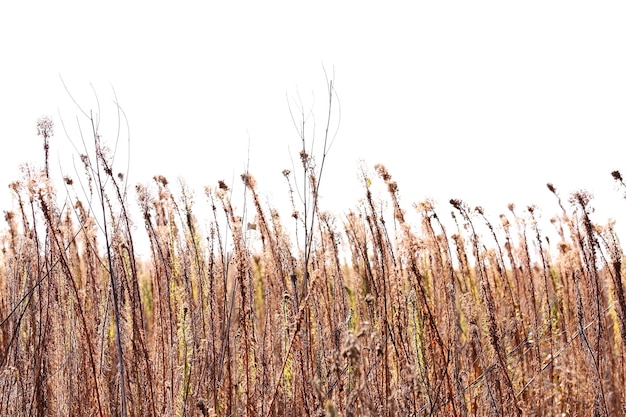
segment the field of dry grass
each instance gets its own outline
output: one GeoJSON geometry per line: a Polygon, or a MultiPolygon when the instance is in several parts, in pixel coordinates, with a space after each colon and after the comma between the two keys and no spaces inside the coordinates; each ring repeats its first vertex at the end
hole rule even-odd
{"type": "MultiPolygon", "coordinates": [[[[623,253],[612,228],[591,223],[589,194],[581,191],[562,201],[553,185],[548,185],[561,209],[552,221],[560,241],[548,241],[538,225],[535,207],[514,208],[495,218],[456,199],[446,208],[423,202],[407,208],[400,205],[398,186],[384,166],[375,166],[376,177],[363,174],[363,197],[346,216],[339,217],[318,208],[319,170],[305,151],[300,154],[304,180],[299,182],[300,204],[295,173],[286,172],[285,198],[294,202],[292,217],[284,218],[258,194],[254,177],[244,173],[241,178],[247,193],[247,215],[232,208],[231,186],[221,181],[203,191],[210,212],[196,213],[192,193],[184,188],[176,195],[166,179],[157,175],[151,183],[137,186],[132,200],[124,176],[114,173],[109,153],[94,128],[93,153],[83,155],[83,179],[66,179],[62,199],[48,176],[47,151],[45,170],[26,166],[20,179],[10,184],[18,209],[5,212],[6,232],[1,236],[0,273],[0,416],[86,415],[101,416],[516,416],[612,416],[624,414],[626,377],[624,358],[626,343],[623,253]],[[136,256],[137,235],[148,236],[150,257],[136,256]],[[383,184],[389,191],[385,201],[373,198],[372,183],[383,184]],[[413,225],[406,220],[409,211],[420,220],[413,225]],[[209,218],[206,233],[196,218],[209,218]],[[451,211],[453,230],[445,225],[451,211]]],[[[52,132],[39,124],[45,147],[52,132]]],[[[614,171],[613,179],[625,190],[621,175],[614,171]]]]}

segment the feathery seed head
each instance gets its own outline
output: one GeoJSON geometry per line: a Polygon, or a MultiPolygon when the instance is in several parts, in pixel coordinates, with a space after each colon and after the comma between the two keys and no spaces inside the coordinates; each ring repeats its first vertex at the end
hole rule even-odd
{"type": "Polygon", "coordinates": [[[572,193],[569,200],[570,204],[574,205],[577,204],[582,208],[585,209],[593,197],[593,195],[587,191],[585,190],[579,190],[573,193],[572,193]]]}
{"type": "Polygon", "coordinates": [[[37,122],[37,135],[42,137],[46,140],[53,136],[54,132],[53,133],[54,125],[52,119],[46,116],[40,118],[37,122]]]}

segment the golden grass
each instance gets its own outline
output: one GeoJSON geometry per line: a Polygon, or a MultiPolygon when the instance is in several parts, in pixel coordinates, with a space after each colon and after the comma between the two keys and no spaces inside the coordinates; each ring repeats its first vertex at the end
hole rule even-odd
{"type": "MultiPolygon", "coordinates": [[[[84,156],[83,198],[76,190],[76,182],[66,178],[68,197],[59,200],[45,170],[24,167],[21,179],[11,184],[18,210],[6,213],[0,268],[0,415],[193,416],[381,416],[621,415],[626,405],[624,355],[626,340],[622,251],[611,226],[600,227],[589,220],[590,196],[583,192],[572,194],[569,207],[553,218],[561,242],[548,242],[541,234],[534,206],[522,211],[512,206],[494,222],[481,208],[471,209],[463,201],[451,200],[456,230],[447,230],[437,208],[427,200],[412,207],[420,222],[410,225],[398,198],[399,188],[383,165],[375,168],[389,192],[390,215],[371,194],[372,179],[363,175],[363,199],[343,218],[321,211],[316,202],[317,182],[308,155],[302,156],[312,201],[303,213],[295,205],[292,217],[296,230],[305,230],[303,242],[295,242],[275,209],[261,202],[253,176],[241,175],[256,218],[247,224],[230,203],[230,187],[223,182],[205,190],[212,212],[200,214],[209,221],[206,235],[197,224],[192,192],[185,188],[176,196],[162,175],[135,189],[143,227],[134,226],[123,177],[113,175],[110,160],[96,134],[94,157],[84,156]],[[136,228],[146,233],[151,255],[141,260],[136,254],[136,228]]],[[[293,204],[292,173],[285,171],[293,204]]],[[[612,177],[624,186],[618,171],[612,177]]],[[[558,197],[555,186],[547,186],[558,197]]]]}

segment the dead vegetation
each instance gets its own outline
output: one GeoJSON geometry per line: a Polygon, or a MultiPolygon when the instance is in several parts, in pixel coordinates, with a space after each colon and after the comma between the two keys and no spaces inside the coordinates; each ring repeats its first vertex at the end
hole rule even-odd
{"type": "MultiPolygon", "coordinates": [[[[25,166],[20,179],[11,184],[17,210],[6,211],[0,267],[0,415],[191,416],[382,416],[621,415],[624,411],[626,312],[621,248],[611,225],[600,227],[590,220],[591,196],[583,191],[572,194],[568,205],[562,202],[554,185],[548,184],[562,210],[552,221],[561,241],[547,242],[538,225],[535,206],[520,211],[511,205],[507,213],[495,218],[458,200],[450,200],[455,229],[448,231],[437,207],[425,200],[410,210],[420,221],[411,225],[398,197],[399,187],[384,166],[375,166],[379,179],[363,174],[363,198],[344,218],[322,211],[317,202],[321,172],[307,151],[303,126],[302,177],[299,188],[293,173],[285,170],[292,202],[295,188],[303,197],[287,223],[258,195],[254,178],[247,172],[241,178],[249,199],[250,221],[232,207],[230,186],[222,181],[204,191],[212,211],[196,214],[192,192],[183,186],[176,196],[162,175],[134,189],[141,218],[130,219],[128,189],[123,175],[114,175],[112,161],[93,123],[93,153],[81,155],[84,171],[80,182],[65,178],[67,196],[60,199],[48,176],[47,147],[53,127],[45,121],[45,170],[25,166]],[[145,260],[136,255],[136,235],[146,233],[151,255],[145,260]],[[388,199],[377,202],[371,191],[373,181],[381,181],[388,190],[388,199]],[[203,234],[195,216],[209,219],[207,232],[203,234]]],[[[612,177],[624,187],[618,171],[612,177]]]]}

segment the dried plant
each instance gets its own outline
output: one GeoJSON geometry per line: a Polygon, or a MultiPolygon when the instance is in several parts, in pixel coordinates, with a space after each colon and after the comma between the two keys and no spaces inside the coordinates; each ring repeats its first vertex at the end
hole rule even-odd
{"type": "MultiPolygon", "coordinates": [[[[22,166],[20,179],[9,184],[16,206],[4,212],[6,226],[0,237],[0,415],[197,416],[358,416],[623,415],[626,398],[626,332],[623,253],[612,223],[601,227],[593,221],[592,195],[583,191],[573,193],[568,207],[551,183],[548,188],[558,199],[552,222],[561,241],[549,243],[543,235],[542,211],[533,205],[522,211],[511,204],[505,213],[492,219],[486,210],[453,198],[451,217],[447,218],[432,200],[414,204],[414,214],[403,208],[399,185],[384,165],[374,166],[378,181],[362,168],[363,198],[344,216],[324,211],[319,203],[323,166],[333,135],[316,155],[301,123],[301,172],[284,171],[295,227],[291,231],[279,212],[259,192],[256,179],[247,171],[241,177],[253,214],[242,213],[231,200],[233,185],[220,181],[205,190],[209,211],[197,211],[193,189],[159,175],[135,187],[135,201],[131,200],[127,174],[115,174],[115,157],[97,130],[96,116],[82,112],[93,139],[79,150],[82,171],[56,178],[47,167],[22,166]],[[137,256],[138,235],[146,236],[148,256],[137,256]],[[375,180],[387,189],[387,197],[374,198],[375,180]]],[[[611,174],[622,192],[626,189],[618,170],[611,174]]],[[[37,126],[46,141],[53,130],[37,126]]]]}

